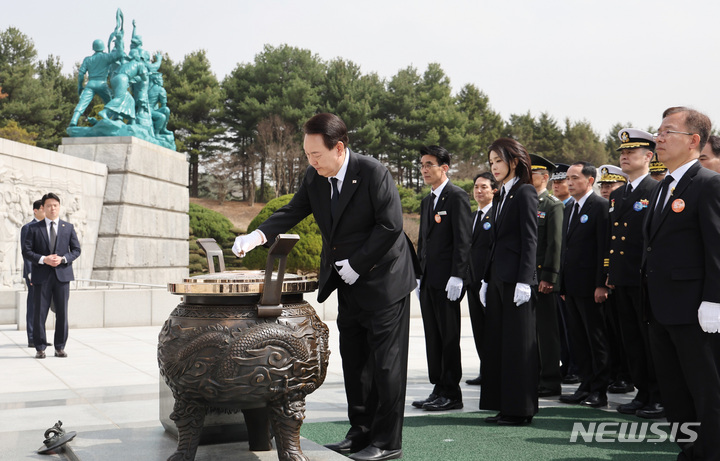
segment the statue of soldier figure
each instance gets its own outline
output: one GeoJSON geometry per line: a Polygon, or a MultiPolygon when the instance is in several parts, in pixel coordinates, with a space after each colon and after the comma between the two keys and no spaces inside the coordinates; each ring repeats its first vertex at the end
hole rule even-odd
{"type": "Polygon", "coordinates": [[[151,61],[150,53],[142,48],[142,39],[136,32],[136,24],[134,20],[130,51],[125,55],[123,42],[124,32],[122,11],[118,8],[116,16],[116,26],[108,41],[108,48],[114,42],[113,50],[109,53],[104,53],[104,44],[100,39],[93,42],[94,55],[84,58],[78,76],[78,89],[80,98],[67,131],[71,136],[134,136],[159,145],[175,150],[174,134],[166,129],[170,113],[167,103],[167,93],[163,87],[162,75],[157,73],[162,61],[162,54],[156,54],[155,61],[151,61]],[[78,126],[79,120],[96,93],[101,98],[105,107],[99,112],[100,120],[89,117],[90,127],[78,126]],[[84,74],[88,74],[88,81],[83,89],[84,74]]]}

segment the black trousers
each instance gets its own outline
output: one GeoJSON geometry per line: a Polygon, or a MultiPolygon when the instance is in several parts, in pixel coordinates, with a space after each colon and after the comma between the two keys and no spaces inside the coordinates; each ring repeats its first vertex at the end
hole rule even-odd
{"type": "Polygon", "coordinates": [[[609,357],[609,351],[605,329],[605,323],[604,306],[594,302],[594,297],[576,296],[566,296],[568,329],[574,349],[574,356],[577,361],[582,381],[578,389],[587,392],[598,392],[602,395],[606,395],[610,378],[609,357]]]}
{"type": "Polygon", "coordinates": [[[473,283],[471,283],[467,292],[467,296],[469,312],[474,341],[480,362],[483,358],[483,341],[485,318],[485,307],[481,302],[479,296],[480,286],[473,283]]]}
{"type": "Polygon", "coordinates": [[[617,298],[615,290],[612,290],[604,303],[605,309],[606,332],[609,351],[610,379],[611,383],[616,381],[623,380],[627,382],[632,380],[625,348],[622,339],[620,320],[618,309],[617,298]]]}
{"type": "Polygon", "coordinates": [[[560,370],[561,349],[559,323],[558,318],[558,310],[555,293],[544,294],[537,292],[536,314],[537,336],[540,364],[540,372],[539,387],[552,390],[560,390],[562,378],[560,370]]]}
{"type": "Polygon", "coordinates": [[[423,283],[420,290],[420,301],[425,337],[428,372],[430,383],[434,385],[433,393],[454,400],[462,400],[462,394],[459,383],[462,377],[462,372],[460,342],[460,299],[453,301],[448,300],[445,290],[430,287],[428,283],[423,283]]]}
{"type": "Polygon", "coordinates": [[[352,440],[361,440],[383,449],[400,449],[402,445],[402,432],[406,390],[409,335],[410,295],[392,304],[385,306],[368,306],[360,299],[346,296],[343,289],[338,288],[339,309],[337,322],[345,388],[348,405],[348,415],[351,427],[346,437],[352,440]]]}
{"type": "Polygon", "coordinates": [[[662,325],[653,319],[650,323],[649,332],[649,339],[659,386],[668,421],[681,423],[690,422],[699,422],[698,437],[693,445],[678,443],[689,459],[720,460],[720,444],[718,440],[720,433],[720,381],[714,353],[716,334],[704,333],[698,324],[684,325],[662,325]]]}
{"type": "Polygon", "coordinates": [[[56,318],[55,317],[54,345],[55,349],[60,350],[65,348],[68,336],[68,318],[69,282],[62,282],[57,279],[54,271],[50,271],[49,277],[42,284],[35,284],[33,296],[35,305],[33,323],[33,341],[37,350],[42,351],[46,349],[46,330],[45,325],[50,307],[51,301],[54,302],[56,318]]]}
{"type": "Polygon", "coordinates": [[[638,390],[635,399],[647,404],[661,403],[660,394],[651,353],[649,341],[649,325],[643,314],[641,288],[633,286],[616,286],[615,291],[619,324],[630,373],[633,383],[638,390]]]}
{"type": "Polygon", "coordinates": [[[535,415],[538,410],[538,386],[539,370],[534,299],[519,306],[513,302],[515,284],[506,283],[490,279],[487,296],[485,332],[481,372],[483,381],[479,408],[498,411],[507,416],[527,417],[535,415]]]}
{"type": "Polygon", "coordinates": [[[34,287],[28,279],[25,279],[26,284],[28,293],[27,295],[26,310],[26,331],[29,344],[34,342],[33,336],[34,318],[34,287]]]}

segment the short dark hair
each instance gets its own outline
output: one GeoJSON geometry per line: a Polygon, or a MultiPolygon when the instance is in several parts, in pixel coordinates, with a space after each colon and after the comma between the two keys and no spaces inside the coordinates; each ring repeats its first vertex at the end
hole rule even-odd
{"type": "Polygon", "coordinates": [[[716,157],[720,157],[720,136],[710,135],[708,139],[708,144],[710,145],[712,152],[716,157]]]}
{"type": "Polygon", "coordinates": [[[477,174],[473,180],[473,185],[475,184],[478,178],[484,178],[489,180],[490,182],[491,189],[498,189],[499,187],[498,183],[494,176],[491,172],[486,171],[481,173],[477,174]]]}
{"type": "Polygon", "coordinates": [[[450,165],[451,158],[451,154],[444,148],[436,145],[430,146],[425,146],[420,149],[420,153],[421,157],[425,155],[430,155],[436,157],[439,165],[450,165]]]}
{"type": "Polygon", "coordinates": [[[517,141],[511,138],[499,138],[492,143],[488,150],[488,157],[491,151],[495,151],[509,166],[515,158],[518,162],[516,167],[515,174],[523,184],[532,184],[531,175],[531,161],[528,153],[524,146],[517,141]]]}
{"type": "Polygon", "coordinates": [[[346,125],[337,115],[329,113],[321,113],[315,115],[306,122],[303,127],[304,134],[318,134],[322,135],[325,146],[329,149],[333,149],[338,142],[342,142],[346,148],[349,144],[348,131],[346,125]]]}
{"type": "Polygon", "coordinates": [[[60,198],[54,193],[51,192],[44,195],[41,200],[43,206],[48,199],[53,199],[59,202],[60,204],[60,198]]]}
{"type": "Polygon", "coordinates": [[[587,178],[592,178],[596,179],[597,171],[594,165],[586,161],[578,161],[574,163],[573,162],[572,167],[577,165],[582,167],[581,173],[587,178]]]}
{"type": "Polygon", "coordinates": [[[682,106],[677,106],[675,107],[670,107],[664,111],[662,117],[663,119],[670,115],[683,112],[685,113],[685,124],[688,130],[693,133],[697,133],[700,137],[700,141],[698,149],[702,150],[707,142],[709,137],[712,125],[710,119],[704,114],[696,110],[682,106]]]}
{"type": "Polygon", "coordinates": [[[41,200],[35,200],[33,204],[33,210],[39,210],[43,205],[43,201],[41,200]]]}

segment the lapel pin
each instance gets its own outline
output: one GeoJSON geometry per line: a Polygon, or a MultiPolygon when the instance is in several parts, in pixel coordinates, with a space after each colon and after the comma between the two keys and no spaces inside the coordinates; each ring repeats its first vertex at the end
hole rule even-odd
{"type": "Polygon", "coordinates": [[[354,184],[358,183],[357,182],[357,180],[353,179],[352,182],[354,184]]]}

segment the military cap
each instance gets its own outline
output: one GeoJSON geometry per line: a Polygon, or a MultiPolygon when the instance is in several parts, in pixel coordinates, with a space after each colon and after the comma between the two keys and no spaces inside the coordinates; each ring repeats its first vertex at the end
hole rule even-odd
{"type": "Polygon", "coordinates": [[[628,182],[628,176],[618,167],[614,165],[603,165],[599,168],[600,172],[600,178],[597,183],[605,183],[624,182],[628,182]]]}
{"type": "Polygon", "coordinates": [[[642,130],[631,128],[623,128],[618,132],[618,136],[622,144],[615,150],[619,151],[625,149],[631,149],[639,147],[644,147],[654,151],[655,145],[652,134],[642,130]]]}
{"type": "Polygon", "coordinates": [[[567,179],[567,170],[569,169],[569,165],[560,163],[555,165],[555,169],[553,173],[550,178],[551,181],[558,180],[563,180],[567,179]]]}
{"type": "Polygon", "coordinates": [[[532,164],[531,168],[533,171],[538,170],[546,170],[551,174],[555,168],[555,164],[543,157],[537,154],[531,153],[530,156],[532,164]]]}
{"type": "Polygon", "coordinates": [[[649,165],[649,169],[650,173],[662,173],[667,171],[667,167],[661,162],[660,162],[658,158],[657,153],[655,153],[649,165]]]}

